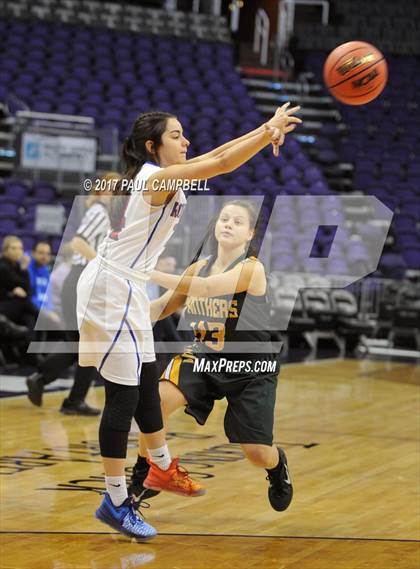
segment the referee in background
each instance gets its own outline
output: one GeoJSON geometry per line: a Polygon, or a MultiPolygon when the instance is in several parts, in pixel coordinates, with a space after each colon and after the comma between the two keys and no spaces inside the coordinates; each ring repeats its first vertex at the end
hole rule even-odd
{"type": "MultiPolygon", "coordinates": [[[[61,299],[66,338],[68,342],[79,342],[79,334],[77,330],[76,297],[77,284],[81,274],[88,262],[96,256],[98,248],[110,228],[109,212],[108,210],[112,196],[113,181],[120,179],[120,175],[111,171],[103,177],[109,184],[109,190],[94,192],[87,200],[87,209],[75,236],[71,242],[71,246],[74,252],[71,269],[63,284],[61,299]]],[[[78,361],[78,352],[71,353],[59,353],[48,356],[38,367],[37,371],[26,379],[28,391],[27,395],[31,403],[37,406],[42,406],[42,397],[45,386],[56,380],[67,369],[78,361]]],[[[60,411],[67,415],[74,415],[97,416],[101,411],[90,406],[84,401],[92,381],[98,376],[95,367],[81,367],[77,364],[73,385],[68,397],[63,401],[60,411]]]]}

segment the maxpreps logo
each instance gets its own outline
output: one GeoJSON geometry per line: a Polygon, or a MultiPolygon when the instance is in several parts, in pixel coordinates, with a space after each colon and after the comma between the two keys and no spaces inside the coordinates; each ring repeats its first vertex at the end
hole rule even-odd
{"type": "Polygon", "coordinates": [[[352,57],[346,60],[342,65],[337,68],[338,73],[343,76],[347,74],[348,72],[361,65],[365,63],[375,62],[375,56],[372,52],[361,57],[352,57]]]}

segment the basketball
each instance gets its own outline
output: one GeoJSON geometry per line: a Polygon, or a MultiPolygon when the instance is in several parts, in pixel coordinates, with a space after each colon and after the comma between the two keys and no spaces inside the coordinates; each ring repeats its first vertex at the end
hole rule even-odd
{"type": "Polygon", "coordinates": [[[325,84],[332,95],[341,102],[351,105],[362,105],[374,100],[383,90],[387,82],[388,73],[386,60],[381,52],[373,46],[365,42],[353,41],[342,44],[332,51],[325,62],[323,72],[325,84]]]}

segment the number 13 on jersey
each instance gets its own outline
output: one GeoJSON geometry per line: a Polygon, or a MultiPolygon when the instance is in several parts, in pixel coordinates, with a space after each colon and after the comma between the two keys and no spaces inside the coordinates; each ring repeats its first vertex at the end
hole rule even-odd
{"type": "Polygon", "coordinates": [[[225,342],[225,323],[215,322],[207,323],[203,321],[199,322],[191,322],[191,326],[193,330],[195,336],[197,340],[203,342],[208,347],[216,351],[220,351],[223,350],[225,342]],[[210,335],[211,340],[205,340],[206,336],[207,336],[210,335]]]}

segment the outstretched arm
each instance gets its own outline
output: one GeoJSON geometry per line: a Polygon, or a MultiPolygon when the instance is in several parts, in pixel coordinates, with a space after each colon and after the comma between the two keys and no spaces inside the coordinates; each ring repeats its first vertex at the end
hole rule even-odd
{"type": "Polygon", "coordinates": [[[153,271],[151,279],[162,287],[174,290],[179,294],[196,297],[213,297],[217,296],[237,293],[247,291],[251,294],[260,295],[265,292],[266,283],[265,272],[262,264],[257,261],[246,260],[227,272],[207,277],[187,276],[177,276],[157,271],[153,271]]]}
{"type": "Polygon", "coordinates": [[[150,303],[150,317],[152,322],[164,319],[172,314],[177,310],[182,307],[185,302],[186,296],[182,294],[169,290],[161,296],[150,303]]]}
{"type": "MultiPolygon", "coordinates": [[[[187,295],[181,293],[177,291],[169,290],[161,296],[150,303],[150,315],[152,322],[156,322],[157,320],[161,320],[169,316],[184,305],[187,295]]],[[[196,274],[205,263],[205,261],[201,260],[189,266],[181,277],[176,275],[175,278],[179,279],[188,276],[192,276],[196,274]]],[[[173,274],[168,276],[174,276],[173,274]]]]}
{"type": "Polygon", "coordinates": [[[233,146],[263,132],[264,128],[264,125],[262,125],[257,128],[247,133],[240,137],[231,140],[222,145],[204,154],[198,156],[191,159],[187,160],[187,164],[195,163],[198,162],[219,156],[221,154],[233,146]]]}
{"type": "MultiPolygon", "coordinates": [[[[191,159],[187,161],[188,164],[193,163],[216,157],[218,156],[233,146],[261,133],[264,129],[264,125],[262,125],[257,128],[247,133],[240,137],[231,140],[209,152],[191,159]]],[[[281,114],[286,112],[290,104],[289,101],[282,106],[278,108],[272,118],[266,123],[270,126],[277,127],[277,119],[281,114]]],[[[295,107],[289,110],[289,113],[296,113],[301,107],[295,107]]],[[[284,134],[283,138],[280,145],[284,142],[284,134]]],[[[276,152],[276,148],[274,146],[274,152],[276,152]]]]}
{"type": "Polygon", "coordinates": [[[300,108],[296,107],[289,110],[283,110],[273,117],[271,124],[265,123],[260,131],[255,134],[244,139],[230,146],[218,155],[196,162],[187,162],[183,164],[173,165],[158,171],[150,176],[147,182],[147,189],[142,193],[150,195],[148,202],[155,206],[161,205],[167,201],[171,191],[172,181],[177,180],[203,180],[231,172],[246,162],[271,142],[277,147],[281,144],[285,134],[294,130],[298,124],[303,121],[291,114],[300,108]],[[152,191],[156,186],[165,188],[165,182],[168,182],[168,191],[152,191]]]}

